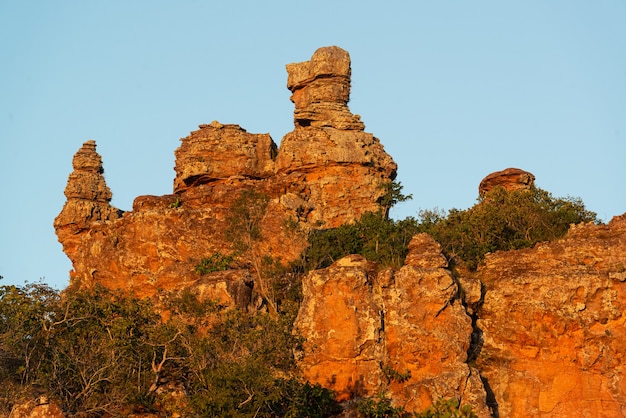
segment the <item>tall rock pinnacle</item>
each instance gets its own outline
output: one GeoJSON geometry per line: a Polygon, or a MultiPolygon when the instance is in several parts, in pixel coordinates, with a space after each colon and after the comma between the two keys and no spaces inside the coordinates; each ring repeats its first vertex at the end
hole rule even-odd
{"type": "Polygon", "coordinates": [[[296,127],[312,126],[317,127],[331,127],[339,129],[356,130],[364,131],[364,125],[360,120],[360,116],[352,114],[347,106],[350,96],[351,69],[350,64],[350,57],[347,51],[335,46],[320,48],[314,53],[310,61],[288,64],[287,66],[288,78],[287,87],[292,92],[291,101],[295,104],[294,121],[296,127]]]}
{"type": "Polygon", "coordinates": [[[287,86],[292,93],[291,99],[295,106],[294,115],[295,129],[282,139],[275,165],[276,174],[294,177],[291,182],[297,184],[306,183],[309,204],[313,207],[308,220],[325,228],[330,228],[354,221],[367,211],[375,212],[381,208],[377,202],[384,192],[381,186],[395,179],[397,166],[390,155],[386,153],[378,138],[364,131],[364,126],[358,115],[353,115],[347,105],[350,95],[350,57],[347,51],[335,46],[319,48],[308,61],[286,65],[288,79],[287,86]]]}
{"type": "Polygon", "coordinates": [[[68,182],[64,192],[67,200],[62,210],[54,221],[55,230],[60,241],[64,246],[66,253],[74,247],[75,240],[71,238],[81,231],[89,228],[95,223],[119,218],[119,210],[111,206],[109,202],[112,198],[112,194],[105,182],[101,156],[96,152],[96,143],[92,139],[83,144],[74,156],[72,163],[74,171],[69,175],[68,182]]]}

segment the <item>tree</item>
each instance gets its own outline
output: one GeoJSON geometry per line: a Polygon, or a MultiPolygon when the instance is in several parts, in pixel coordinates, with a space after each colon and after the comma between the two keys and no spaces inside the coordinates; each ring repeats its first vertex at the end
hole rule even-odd
{"type": "Polygon", "coordinates": [[[257,290],[266,302],[271,314],[275,316],[278,312],[271,276],[267,274],[268,268],[272,266],[273,260],[269,255],[263,254],[259,247],[263,239],[261,227],[261,222],[266,213],[269,202],[269,197],[254,190],[244,190],[234,203],[227,218],[228,226],[225,234],[231,241],[236,254],[245,262],[249,263],[255,275],[255,282],[258,286],[257,290]]]}
{"type": "Polygon", "coordinates": [[[399,182],[393,181],[383,183],[380,187],[384,190],[384,194],[378,200],[378,202],[381,206],[383,211],[382,212],[385,218],[387,218],[389,214],[389,210],[398,203],[404,202],[412,199],[413,197],[411,194],[407,195],[402,194],[403,185],[399,182]]]}
{"type": "Polygon", "coordinates": [[[31,393],[33,385],[58,402],[64,411],[74,414],[124,416],[138,409],[156,412],[157,400],[162,413],[181,412],[188,416],[251,416],[263,417],[284,416],[330,416],[330,411],[338,411],[331,391],[294,380],[295,361],[292,353],[301,340],[292,333],[293,315],[281,315],[275,318],[265,313],[251,314],[234,309],[224,310],[212,301],[202,301],[187,291],[177,295],[162,295],[160,309],[171,313],[169,320],[164,321],[150,301],[102,288],[66,291],[62,294],[42,284],[24,287],[0,286],[0,386],[0,414],[8,414],[16,400],[31,393]],[[161,390],[164,382],[176,383],[187,396],[177,404],[171,405],[173,399],[161,390]]]}

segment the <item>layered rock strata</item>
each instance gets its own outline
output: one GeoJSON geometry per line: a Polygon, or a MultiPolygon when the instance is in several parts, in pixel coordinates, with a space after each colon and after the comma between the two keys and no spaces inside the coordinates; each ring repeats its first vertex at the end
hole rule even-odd
{"type": "Polygon", "coordinates": [[[504,170],[491,173],[484,178],[479,185],[479,195],[484,196],[496,187],[500,187],[508,191],[521,190],[527,190],[534,186],[535,177],[532,173],[516,168],[508,168],[504,170]]]}
{"type": "Polygon", "coordinates": [[[86,142],[76,156],[66,191],[68,202],[55,221],[55,229],[67,255],[72,260],[71,285],[92,287],[96,282],[112,288],[129,289],[141,295],[152,296],[160,290],[191,288],[228,304],[252,304],[256,277],[245,268],[253,254],[239,254],[231,270],[200,276],[193,269],[203,259],[217,253],[224,255],[234,254],[233,241],[226,233],[232,226],[233,209],[244,192],[268,200],[258,225],[262,238],[255,241],[248,252],[267,254],[284,263],[294,260],[307,245],[306,233],[312,229],[329,228],[356,221],[363,213],[381,210],[378,200],[384,193],[382,186],[395,178],[396,165],[376,137],[366,132],[358,116],[352,114],[347,105],[350,89],[350,59],[347,52],[337,47],[326,47],[317,50],[310,61],[287,66],[289,88],[293,93],[295,130],[285,136],[279,149],[268,134],[253,134],[238,126],[214,122],[202,126],[183,139],[176,153],[174,188],[172,195],[136,197],[132,209],[120,217],[120,212],[110,206],[111,193],[105,184],[100,156],[95,153],[95,141],[86,142]]]}
{"type": "Polygon", "coordinates": [[[348,52],[337,47],[327,47],[318,49],[309,61],[287,65],[288,78],[287,87],[292,92],[291,101],[295,104],[294,119],[296,127],[314,127],[319,128],[330,127],[342,130],[364,130],[364,125],[360,120],[360,116],[352,114],[347,105],[350,99],[351,77],[350,58],[348,52]]]}
{"type": "Polygon", "coordinates": [[[58,216],[54,219],[54,227],[60,242],[63,244],[64,250],[68,256],[75,251],[81,236],[88,232],[89,228],[93,225],[112,221],[120,217],[121,211],[109,205],[113,195],[105,181],[101,155],[96,152],[96,143],[92,139],[84,143],[74,156],[72,161],[73,171],[69,176],[65,192],[67,200],[58,216]]]}

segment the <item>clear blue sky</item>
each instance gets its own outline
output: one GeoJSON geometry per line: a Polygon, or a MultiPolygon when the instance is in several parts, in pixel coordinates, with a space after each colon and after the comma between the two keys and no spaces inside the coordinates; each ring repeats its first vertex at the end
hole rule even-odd
{"type": "Polygon", "coordinates": [[[605,221],[626,211],[626,0],[406,1],[73,1],[0,0],[0,196],[0,265],[1,285],[42,279],[58,288],[66,287],[71,266],[55,236],[52,223],[65,202],[64,191],[74,152],[88,139],[96,139],[115,206],[130,211],[134,197],[145,194],[163,195],[172,192],[174,154],[180,139],[205,122],[237,123],[252,133],[270,133],[277,143],[294,126],[284,64],[308,60],[318,46],[337,45],[351,52],[353,77],[351,106],[399,165],[399,179],[414,199],[395,208],[394,217],[416,215],[419,209],[467,208],[475,204],[479,182],[486,174],[512,166],[534,172],[538,186],[558,196],[578,196],[605,221]]]}

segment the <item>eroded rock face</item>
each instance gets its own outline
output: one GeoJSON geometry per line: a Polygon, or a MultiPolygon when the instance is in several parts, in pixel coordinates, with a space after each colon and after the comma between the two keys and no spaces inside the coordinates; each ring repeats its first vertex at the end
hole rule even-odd
{"type": "Polygon", "coordinates": [[[293,93],[291,100],[295,103],[294,120],[295,130],[287,134],[282,140],[274,168],[280,181],[290,185],[299,184],[303,186],[297,193],[305,200],[309,209],[307,221],[315,227],[330,228],[359,219],[365,213],[379,210],[378,200],[383,194],[382,185],[396,177],[397,165],[385,151],[379,140],[369,133],[364,132],[364,126],[358,115],[353,115],[347,106],[350,92],[350,58],[347,52],[337,47],[325,47],[317,50],[309,61],[287,65],[288,87],[293,93]]]}
{"type": "Polygon", "coordinates": [[[493,393],[500,417],[526,417],[531,416],[554,417],[621,417],[626,415],[626,328],[624,324],[624,311],[626,307],[626,216],[622,215],[607,225],[575,225],[562,240],[539,244],[534,248],[488,255],[478,274],[487,287],[484,303],[477,323],[483,334],[483,344],[477,365],[493,393]]]}
{"type": "Polygon", "coordinates": [[[96,143],[92,139],[83,144],[74,156],[72,161],[73,171],[69,176],[67,185],[65,189],[66,202],[60,213],[53,222],[59,241],[63,244],[64,250],[71,260],[80,239],[80,235],[96,224],[114,220],[120,218],[121,212],[110,205],[112,194],[106,183],[103,175],[104,171],[101,157],[96,151],[96,143]]]}
{"type": "Polygon", "coordinates": [[[375,265],[356,255],[341,259],[327,269],[311,272],[303,281],[303,301],[295,325],[296,332],[307,337],[298,364],[306,379],[334,390],[341,399],[385,393],[409,411],[419,411],[429,406],[439,398],[459,397],[463,403],[469,403],[484,417],[491,415],[485,404],[486,397],[478,372],[466,364],[472,329],[471,320],[458,298],[458,289],[439,246],[425,233],[412,238],[406,264],[399,271],[385,270],[377,273],[375,265]]]}
{"type": "Polygon", "coordinates": [[[287,65],[288,78],[287,87],[292,92],[291,101],[295,104],[294,119],[295,127],[331,127],[343,130],[364,130],[364,124],[360,121],[360,117],[351,113],[347,106],[350,96],[351,63],[348,52],[340,48],[333,46],[318,49],[309,61],[287,65]]]}
{"type": "MultiPolygon", "coordinates": [[[[307,245],[306,233],[312,229],[334,227],[357,220],[366,212],[380,210],[379,199],[385,191],[380,186],[395,179],[396,165],[375,136],[363,131],[363,124],[347,107],[350,89],[350,59],[347,52],[336,47],[325,47],[315,52],[310,62],[287,65],[289,84],[295,106],[295,130],[286,135],[278,149],[269,134],[252,134],[237,125],[223,125],[215,121],[184,137],[175,153],[176,158],[173,194],[162,196],[140,196],[135,199],[132,210],[120,217],[120,212],[109,205],[111,194],[104,181],[101,159],[95,151],[95,142],[88,141],[76,155],[66,191],[68,202],[54,224],[58,237],[72,263],[71,285],[88,287],[99,283],[111,288],[124,288],[143,296],[153,296],[159,291],[190,289],[229,304],[253,304],[253,292],[255,277],[246,270],[200,276],[193,269],[201,260],[217,253],[228,255],[234,253],[233,239],[227,235],[234,206],[244,191],[267,199],[267,204],[259,222],[262,238],[249,249],[257,255],[268,254],[283,263],[295,260],[307,245]]],[[[247,253],[236,259],[237,266],[245,266],[247,253]]]]}
{"type": "Polygon", "coordinates": [[[532,173],[516,168],[507,168],[507,169],[489,174],[481,182],[479,186],[479,195],[483,196],[497,187],[501,187],[507,191],[522,190],[530,189],[534,184],[535,177],[532,173]]]}
{"type": "Polygon", "coordinates": [[[174,193],[180,193],[193,186],[231,177],[240,176],[255,179],[270,177],[273,173],[273,160],[277,153],[277,147],[269,134],[250,134],[237,125],[223,125],[216,121],[206,125],[200,125],[200,129],[191,133],[188,137],[181,139],[181,146],[175,151],[176,159],[176,177],[174,181],[174,193]]]}
{"type": "Polygon", "coordinates": [[[42,396],[36,399],[23,402],[14,406],[8,418],[65,418],[65,414],[56,403],[52,402],[45,396],[42,396]]]}

